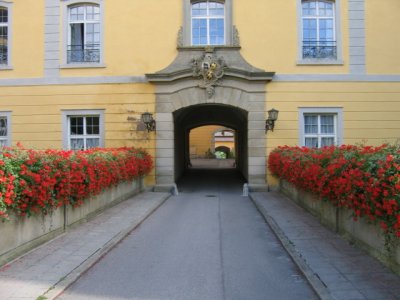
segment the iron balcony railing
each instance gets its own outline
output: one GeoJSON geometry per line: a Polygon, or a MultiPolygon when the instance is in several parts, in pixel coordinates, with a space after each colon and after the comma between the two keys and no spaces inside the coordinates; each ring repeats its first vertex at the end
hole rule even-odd
{"type": "Polygon", "coordinates": [[[320,59],[336,59],[337,57],[337,50],[336,41],[303,41],[303,59],[315,58],[320,59]]]}
{"type": "Polygon", "coordinates": [[[0,45],[0,64],[7,64],[8,62],[8,49],[7,45],[0,45]]]}
{"type": "Polygon", "coordinates": [[[67,63],[96,63],[100,62],[100,44],[86,44],[84,45],[68,45],[67,54],[67,63]]]}

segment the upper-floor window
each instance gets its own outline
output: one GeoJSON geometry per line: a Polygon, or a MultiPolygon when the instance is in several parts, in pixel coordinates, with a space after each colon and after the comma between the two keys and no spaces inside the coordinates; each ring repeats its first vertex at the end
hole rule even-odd
{"type": "Polygon", "coordinates": [[[225,6],[223,1],[210,1],[192,1],[191,8],[191,27],[192,45],[225,45],[225,6]]]}
{"type": "Polygon", "coordinates": [[[101,56],[101,35],[100,12],[100,6],[96,4],[78,4],[69,7],[68,12],[68,34],[67,57],[67,63],[99,63],[101,56]]]}
{"type": "Polygon", "coordinates": [[[0,64],[3,65],[7,65],[9,61],[8,54],[8,46],[9,40],[8,42],[9,34],[9,22],[8,9],[5,7],[0,7],[0,64]]]}
{"type": "Polygon", "coordinates": [[[302,59],[337,59],[337,49],[335,7],[335,1],[329,0],[304,0],[301,2],[302,22],[302,59]]]}

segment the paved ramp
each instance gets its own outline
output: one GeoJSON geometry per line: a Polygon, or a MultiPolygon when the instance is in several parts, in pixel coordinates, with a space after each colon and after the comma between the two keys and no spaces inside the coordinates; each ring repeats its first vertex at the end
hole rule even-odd
{"type": "Polygon", "coordinates": [[[214,299],[247,299],[251,300],[264,299],[317,299],[313,291],[262,218],[249,198],[241,196],[243,180],[234,170],[193,170],[178,185],[181,194],[169,199],[136,230],[132,232],[129,236],[61,296],[60,299],[169,299],[179,300],[199,299],[203,300],[214,299]]]}

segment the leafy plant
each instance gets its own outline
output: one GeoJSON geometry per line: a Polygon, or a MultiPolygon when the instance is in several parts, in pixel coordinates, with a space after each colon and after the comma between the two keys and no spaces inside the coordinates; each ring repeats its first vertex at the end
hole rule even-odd
{"type": "Polygon", "coordinates": [[[379,147],[346,145],[338,147],[328,147],[317,149],[284,146],[273,150],[268,159],[268,166],[273,175],[286,180],[299,188],[310,192],[325,200],[332,202],[335,206],[348,208],[353,211],[353,219],[363,218],[370,222],[378,223],[384,231],[388,241],[393,236],[400,237],[400,149],[398,145],[385,145],[379,147]]]}

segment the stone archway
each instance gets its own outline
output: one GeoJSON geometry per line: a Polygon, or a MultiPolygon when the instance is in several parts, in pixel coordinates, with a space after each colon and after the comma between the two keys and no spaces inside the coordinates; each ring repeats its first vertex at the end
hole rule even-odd
{"type": "Polygon", "coordinates": [[[187,167],[190,159],[189,142],[189,134],[191,129],[206,125],[218,125],[233,128],[237,133],[238,154],[236,162],[237,169],[241,172],[244,178],[248,179],[248,132],[247,128],[248,124],[248,112],[240,108],[228,105],[223,105],[215,103],[199,104],[182,108],[173,112],[174,121],[174,134],[175,138],[174,149],[175,156],[174,161],[174,177],[175,181],[179,179],[187,167]]]}
{"type": "MultiPolygon", "coordinates": [[[[224,106],[233,108],[245,112],[247,116],[247,124],[240,129],[245,130],[246,145],[245,156],[246,163],[244,167],[249,186],[258,187],[266,186],[266,140],[265,129],[266,107],[266,83],[272,79],[273,73],[254,68],[243,59],[239,51],[240,47],[223,47],[210,49],[187,47],[182,47],[173,63],[165,69],[156,73],[146,75],[149,81],[156,85],[156,120],[157,124],[156,139],[156,182],[158,186],[173,187],[177,178],[181,173],[177,164],[175,148],[176,133],[174,112],[190,107],[209,105],[224,106]],[[209,69],[217,71],[213,76],[208,77],[209,69]]],[[[223,121],[220,125],[226,125],[223,121]]]]}

